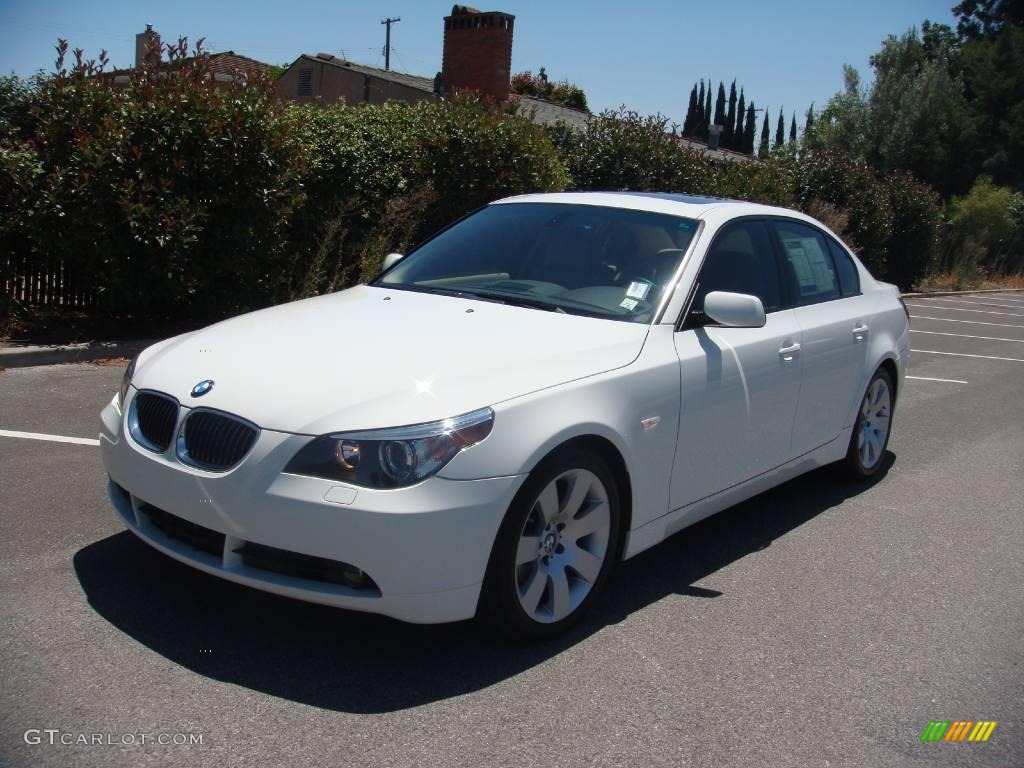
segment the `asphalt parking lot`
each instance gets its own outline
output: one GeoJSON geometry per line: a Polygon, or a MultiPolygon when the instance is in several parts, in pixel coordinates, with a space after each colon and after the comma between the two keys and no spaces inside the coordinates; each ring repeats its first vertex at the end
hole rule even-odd
{"type": "Polygon", "coordinates": [[[848,484],[826,469],[801,478],[699,524],[619,568],[599,609],[579,629],[553,642],[523,646],[504,645],[473,625],[417,626],[295,602],[219,581],[167,559],[125,532],[109,505],[97,446],[15,437],[1,431],[96,438],[98,412],[116,390],[122,367],[79,364],[0,371],[0,764],[7,766],[137,765],[512,766],[1020,766],[1024,755],[1024,293],[908,300],[912,317],[912,378],[900,394],[886,470],[870,484],[848,484]],[[921,733],[931,720],[995,720],[999,723],[986,743],[921,743],[921,733]],[[102,734],[102,744],[60,744],[62,734],[102,734]],[[202,744],[156,744],[157,736],[202,735],[202,744]],[[29,729],[42,743],[25,743],[29,729]],[[45,730],[60,731],[52,745],[45,730]]]}

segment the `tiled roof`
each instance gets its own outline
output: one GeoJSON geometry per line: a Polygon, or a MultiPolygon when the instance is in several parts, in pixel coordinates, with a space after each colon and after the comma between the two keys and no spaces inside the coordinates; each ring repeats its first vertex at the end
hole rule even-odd
{"type": "MultiPolygon", "coordinates": [[[[231,78],[237,75],[248,77],[268,71],[270,64],[228,51],[223,52],[204,54],[207,58],[206,65],[210,74],[226,76],[217,79],[223,80],[231,78]]],[[[108,71],[101,74],[104,79],[111,80],[118,76],[125,76],[135,71],[135,66],[108,71]]],[[[196,57],[189,57],[179,62],[162,61],[159,66],[161,71],[167,71],[172,70],[181,63],[193,63],[196,57]]]]}
{"type": "Polygon", "coordinates": [[[570,108],[562,105],[529,96],[515,94],[510,94],[510,99],[518,103],[517,114],[528,117],[535,123],[546,126],[553,126],[561,124],[580,129],[585,127],[591,117],[589,112],[570,108]]]}
{"type": "Polygon", "coordinates": [[[345,60],[339,57],[330,56],[326,54],[303,54],[301,58],[346,69],[412,88],[430,93],[434,93],[434,82],[432,78],[422,77],[390,70],[385,70],[345,60]]]}
{"type": "Polygon", "coordinates": [[[232,75],[239,74],[246,76],[251,76],[267,72],[270,65],[252,58],[236,54],[232,51],[208,54],[207,65],[211,73],[232,75]]]}
{"type": "Polygon", "coordinates": [[[678,143],[692,150],[703,152],[717,160],[730,160],[751,161],[752,157],[745,154],[722,148],[714,149],[710,149],[705,142],[689,137],[677,136],[675,138],[678,143]]]}

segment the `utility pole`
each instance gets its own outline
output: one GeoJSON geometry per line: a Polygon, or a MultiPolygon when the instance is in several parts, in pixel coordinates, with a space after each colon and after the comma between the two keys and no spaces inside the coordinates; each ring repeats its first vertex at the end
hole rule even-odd
{"type": "Polygon", "coordinates": [[[385,71],[390,70],[391,35],[391,25],[401,21],[400,17],[393,18],[389,18],[381,21],[381,24],[386,25],[386,40],[384,52],[385,58],[385,71]]]}

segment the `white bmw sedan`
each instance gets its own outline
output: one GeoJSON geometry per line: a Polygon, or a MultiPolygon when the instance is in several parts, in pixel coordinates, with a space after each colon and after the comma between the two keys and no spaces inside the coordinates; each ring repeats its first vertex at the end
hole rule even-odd
{"type": "Polygon", "coordinates": [[[908,361],[908,320],[895,287],[875,280],[839,238],[815,220],[794,211],[720,199],[649,193],[567,193],[521,196],[493,203],[451,225],[405,257],[389,256],[383,274],[371,284],[248,314],[152,345],[129,366],[119,392],[102,412],[101,441],[111,501],[128,529],[159,551],[217,577],[296,598],[423,623],[486,617],[512,635],[545,636],[567,628],[595,601],[613,566],[701,519],[818,466],[840,461],[861,478],[880,470],[908,361]]]}

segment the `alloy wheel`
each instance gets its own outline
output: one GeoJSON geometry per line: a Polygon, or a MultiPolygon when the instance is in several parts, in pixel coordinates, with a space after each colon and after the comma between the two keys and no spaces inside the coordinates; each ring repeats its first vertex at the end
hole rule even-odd
{"type": "Polygon", "coordinates": [[[600,575],[608,550],[611,533],[611,513],[607,489],[599,478],[589,470],[578,468],[563,472],[548,483],[534,501],[519,538],[515,562],[515,578],[520,605],[529,617],[540,623],[553,623],[566,618],[584,601],[600,575]]]}
{"type": "Polygon", "coordinates": [[[861,415],[857,447],[861,464],[866,469],[872,469],[881,458],[887,442],[890,425],[892,400],[890,389],[884,378],[879,377],[875,379],[865,395],[861,408],[861,415]]]}

